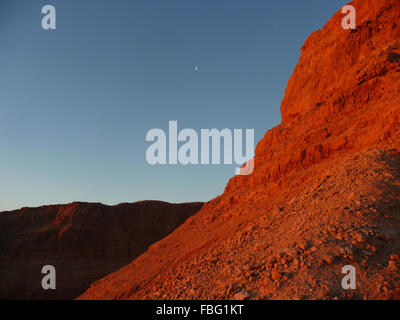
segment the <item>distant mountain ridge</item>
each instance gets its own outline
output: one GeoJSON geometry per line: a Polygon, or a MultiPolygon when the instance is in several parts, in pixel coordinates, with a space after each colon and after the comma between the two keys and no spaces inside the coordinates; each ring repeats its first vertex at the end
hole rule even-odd
{"type": "Polygon", "coordinates": [[[9,211],[0,213],[0,299],[73,299],[85,291],[92,282],[132,261],[136,257],[146,250],[148,246],[164,237],[201,208],[202,203],[173,204],[159,201],[142,201],[134,203],[123,203],[112,207],[98,203],[88,203],[76,202],[65,205],[53,205],[9,211]],[[42,290],[41,285],[41,268],[45,265],[52,265],[56,268],[57,290],[42,290]]]}

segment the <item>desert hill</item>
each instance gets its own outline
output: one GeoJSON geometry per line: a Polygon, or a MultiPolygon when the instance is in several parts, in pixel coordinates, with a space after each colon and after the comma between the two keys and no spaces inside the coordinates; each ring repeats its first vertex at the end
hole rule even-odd
{"type": "Polygon", "coordinates": [[[350,3],[357,9],[357,30],[344,30],[340,24],[344,16],[339,10],[322,29],[315,32],[305,41],[298,64],[288,83],[281,107],[282,123],[267,132],[256,148],[253,174],[246,176],[236,176],[230,180],[222,195],[205,204],[202,209],[164,239],[154,244],[130,264],[94,283],[80,298],[85,299],[343,299],[352,298],[361,299],[400,298],[400,120],[400,2],[396,0],[356,0],[350,3]],[[342,268],[345,264],[355,266],[358,284],[355,290],[344,291],[341,286],[342,268]]]}
{"type": "Polygon", "coordinates": [[[54,205],[23,209],[0,213],[0,299],[72,299],[83,293],[92,282],[127,264],[144,251],[153,243],[163,238],[201,208],[201,203],[172,204],[158,201],[143,201],[135,203],[125,203],[114,206],[108,206],[97,203],[73,203],[65,205],[54,205]],[[44,276],[41,272],[43,265],[53,265],[56,269],[57,281],[55,290],[42,290],[41,280],[44,276]]]}

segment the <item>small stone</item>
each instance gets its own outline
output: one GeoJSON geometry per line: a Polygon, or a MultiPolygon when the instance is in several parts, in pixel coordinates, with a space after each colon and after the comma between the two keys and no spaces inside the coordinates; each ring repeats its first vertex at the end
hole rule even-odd
{"type": "Polygon", "coordinates": [[[306,249],[306,245],[303,243],[301,243],[297,245],[297,248],[303,251],[306,249]]]}
{"type": "Polygon", "coordinates": [[[370,247],[369,245],[369,249],[372,253],[376,253],[377,249],[375,247],[371,245],[370,247]]]}
{"type": "Polygon", "coordinates": [[[338,233],[340,234],[338,234],[334,237],[338,240],[342,240],[343,238],[342,234],[338,233]]]}
{"type": "Polygon", "coordinates": [[[286,253],[288,257],[293,258],[297,257],[298,253],[296,249],[292,247],[293,248],[287,248],[285,249],[285,253],[286,253]]]}
{"type": "Polygon", "coordinates": [[[334,256],[327,254],[323,256],[322,259],[324,261],[328,264],[333,264],[334,260],[334,256]]]}
{"type": "Polygon", "coordinates": [[[399,270],[398,269],[398,267],[396,261],[391,260],[390,262],[389,260],[388,267],[389,269],[395,271],[399,270]]]}
{"type": "Polygon", "coordinates": [[[281,279],[283,275],[281,275],[283,274],[277,271],[273,271],[271,275],[272,279],[276,281],[281,279]]]}
{"type": "Polygon", "coordinates": [[[390,260],[400,260],[400,255],[398,254],[391,254],[390,256],[390,260]]]}
{"type": "Polygon", "coordinates": [[[364,234],[360,232],[356,232],[354,238],[359,242],[365,242],[366,240],[366,238],[364,234]]]}
{"type": "Polygon", "coordinates": [[[239,292],[234,295],[233,298],[235,300],[246,300],[250,297],[249,293],[243,290],[239,292]]]}

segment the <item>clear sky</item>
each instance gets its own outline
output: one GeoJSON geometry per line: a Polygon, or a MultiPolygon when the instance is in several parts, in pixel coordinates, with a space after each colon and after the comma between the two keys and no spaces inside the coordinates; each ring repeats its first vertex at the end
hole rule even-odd
{"type": "Polygon", "coordinates": [[[0,0],[0,211],[28,206],[85,201],[112,204],[150,199],[178,202],[209,200],[222,193],[229,178],[233,176],[235,165],[150,166],[146,161],[146,132],[153,128],[168,129],[168,120],[177,120],[179,129],[224,128],[254,128],[256,142],[262,138],[266,131],[280,123],[280,105],[286,84],[299,58],[300,48],[309,34],[323,26],[329,18],[349,1],[331,0],[276,1],[262,0],[51,0],[0,0]],[[57,31],[44,31],[41,27],[41,8],[47,4],[55,5],[57,12],[57,31]]]}

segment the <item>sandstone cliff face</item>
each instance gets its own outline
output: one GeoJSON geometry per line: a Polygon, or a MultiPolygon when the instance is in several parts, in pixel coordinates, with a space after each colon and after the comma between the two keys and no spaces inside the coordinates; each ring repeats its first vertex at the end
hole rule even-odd
{"type": "Polygon", "coordinates": [[[341,21],[344,16],[341,12],[336,13],[322,29],[313,33],[305,42],[299,62],[289,80],[281,108],[282,124],[267,132],[264,138],[257,146],[255,161],[256,173],[248,177],[234,177],[226,187],[228,192],[251,186],[254,187],[277,181],[287,173],[351,151],[361,150],[388,140],[397,140],[399,136],[394,136],[399,120],[398,108],[400,96],[399,74],[400,70],[400,5],[399,1],[383,0],[381,1],[355,1],[351,3],[357,10],[357,30],[344,30],[341,25],[341,21]]]}
{"type": "Polygon", "coordinates": [[[92,282],[125,265],[146,250],[148,246],[164,237],[201,208],[202,203],[173,204],[155,201],[144,201],[131,204],[127,203],[111,206],[94,203],[74,203],[66,205],[55,205],[36,208],[24,208],[20,210],[0,213],[0,299],[72,299],[83,293],[92,282]],[[44,265],[52,265],[56,268],[57,282],[57,290],[43,290],[41,286],[41,270],[44,265]]]}
{"type": "Polygon", "coordinates": [[[298,64],[288,84],[281,108],[282,124],[268,131],[256,148],[255,169],[251,176],[236,176],[230,180],[223,195],[205,204],[200,212],[189,219],[169,236],[156,244],[126,267],[94,283],[81,298],[86,299],[267,299],[400,298],[399,278],[400,227],[400,46],[400,2],[396,0],[357,0],[350,3],[357,9],[357,31],[345,30],[340,26],[343,15],[339,12],[333,16],[323,29],[312,34],[306,41],[298,64]],[[357,272],[357,290],[346,291],[341,288],[341,270],[344,265],[353,265],[357,272]]]}

